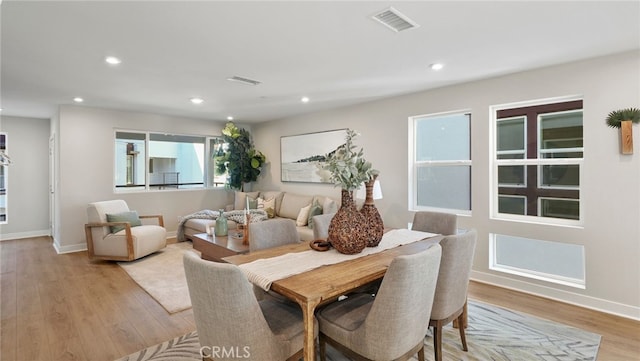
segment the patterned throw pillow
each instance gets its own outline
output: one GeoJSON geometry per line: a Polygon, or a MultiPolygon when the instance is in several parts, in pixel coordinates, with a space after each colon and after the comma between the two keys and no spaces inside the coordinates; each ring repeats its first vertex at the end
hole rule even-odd
{"type": "MultiPolygon", "coordinates": [[[[112,214],[106,214],[107,222],[129,222],[132,227],[141,226],[142,224],[137,212],[138,211],[127,211],[129,212],[124,212],[112,214]]],[[[110,226],[111,233],[116,233],[125,229],[125,226],[110,226]]]]}
{"type": "Polygon", "coordinates": [[[257,198],[257,209],[264,209],[268,216],[268,218],[274,218],[275,216],[275,197],[273,197],[269,199],[257,198]]]}

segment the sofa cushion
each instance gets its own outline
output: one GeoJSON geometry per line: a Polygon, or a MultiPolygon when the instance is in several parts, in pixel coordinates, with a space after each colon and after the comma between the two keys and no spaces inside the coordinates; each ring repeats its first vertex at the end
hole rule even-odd
{"type": "Polygon", "coordinates": [[[311,204],[313,196],[309,195],[301,195],[290,193],[285,193],[283,197],[279,212],[277,214],[278,216],[291,219],[296,220],[301,209],[306,206],[311,204]]]}
{"type": "Polygon", "coordinates": [[[330,198],[326,197],[323,203],[323,209],[322,214],[329,214],[336,213],[338,209],[338,205],[336,201],[330,198]]]}
{"type": "Polygon", "coordinates": [[[236,210],[240,210],[245,209],[247,205],[246,198],[248,196],[252,199],[256,199],[259,195],[259,191],[253,192],[246,192],[248,193],[236,191],[235,194],[234,209],[236,210]]]}

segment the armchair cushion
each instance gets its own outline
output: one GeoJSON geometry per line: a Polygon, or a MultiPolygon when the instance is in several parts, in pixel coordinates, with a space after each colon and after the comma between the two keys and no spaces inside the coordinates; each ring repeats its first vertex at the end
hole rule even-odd
{"type": "MultiPolygon", "coordinates": [[[[111,214],[109,213],[106,214],[107,222],[129,222],[131,227],[141,226],[142,224],[137,212],[138,211],[126,211],[128,212],[123,212],[111,214]]],[[[125,229],[125,225],[118,225],[114,226],[110,226],[111,233],[117,233],[125,229]]]]}

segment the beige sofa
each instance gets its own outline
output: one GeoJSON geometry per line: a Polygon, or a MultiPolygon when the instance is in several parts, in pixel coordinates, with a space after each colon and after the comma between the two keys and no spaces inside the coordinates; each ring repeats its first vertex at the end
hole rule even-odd
{"type": "MultiPolygon", "coordinates": [[[[257,191],[253,192],[235,192],[234,197],[234,203],[226,206],[224,211],[241,210],[245,209],[248,196],[250,208],[264,209],[271,218],[288,218],[296,221],[296,228],[300,237],[301,241],[309,241],[314,239],[313,228],[309,224],[309,219],[318,214],[324,214],[335,213],[339,206],[339,202],[333,198],[316,195],[306,195],[277,191],[257,191]]],[[[206,232],[207,228],[213,229],[215,225],[215,220],[211,219],[199,219],[193,218],[184,222],[183,227],[185,238],[191,239],[193,235],[206,232]]],[[[231,231],[238,226],[234,221],[228,220],[228,227],[231,231]]]]}

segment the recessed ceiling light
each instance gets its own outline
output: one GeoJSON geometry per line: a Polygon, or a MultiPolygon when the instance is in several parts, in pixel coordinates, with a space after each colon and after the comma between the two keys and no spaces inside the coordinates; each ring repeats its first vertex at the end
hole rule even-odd
{"type": "Polygon", "coordinates": [[[428,66],[433,70],[438,71],[436,70],[440,70],[445,66],[441,63],[434,63],[428,66]]]}
{"type": "Polygon", "coordinates": [[[105,62],[112,65],[117,65],[121,63],[121,61],[119,58],[112,56],[108,56],[105,58],[105,62]]]}
{"type": "Polygon", "coordinates": [[[201,98],[197,97],[194,97],[189,100],[194,104],[201,104],[205,101],[201,98]]]}
{"type": "Polygon", "coordinates": [[[234,119],[233,116],[227,116],[227,118],[226,119],[230,121],[234,119]]]}
{"type": "Polygon", "coordinates": [[[79,103],[83,102],[84,100],[84,99],[80,97],[77,97],[73,98],[73,101],[79,103]]]}
{"type": "Polygon", "coordinates": [[[311,100],[309,98],[305,96],[306,97],[302,97],[301,100],[301,102],[306,103],[307,103],[311,100]]]}

